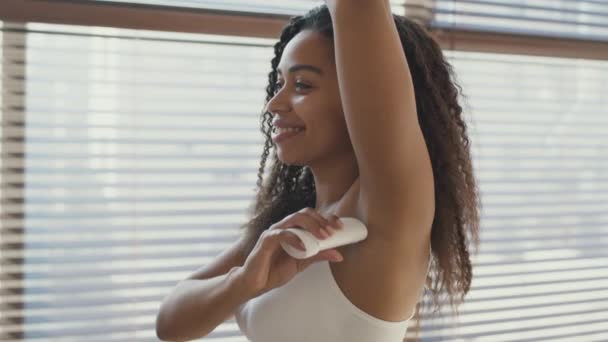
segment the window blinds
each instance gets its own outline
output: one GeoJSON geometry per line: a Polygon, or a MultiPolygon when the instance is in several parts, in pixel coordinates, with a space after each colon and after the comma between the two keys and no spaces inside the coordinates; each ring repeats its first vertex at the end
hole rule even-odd
{"type": "MultiPolygon", "coordinates": [[[[249,39],[38,24],[28,24],[25,32],[4,30],[3,61],[4,93],[25,106],[10,102],[3,105],[3,129],[12,128],[10,136],[3,136],[4,182],[2,241],[2,341],[17,341],[19,336],[28,341],[156,341],[154,321],[162,299],[178,281],[205,264],[236,240],[238,226],[245,221],[245,210],[253,195],[262,143],[257,117],[263,103],[266,71],[272,51],[269,40],[249,39]],[[13,167],[24,163],[24,169],[13,167]]],[[[214,331],[213,340],[228,341],[239,333],[234,323],[228,323],[214,331]]]]}
{"type": "Polygon", "coordinates": [[[608,108],[604,94],[608,92],[608,61],[597,61],[451,51],[445,51],[457,71],[466,96],[468,122],[473,144],[474,163],[484,206],[481,225],[481,243],[479,256],[475,257],[472,288],[458,322],[443,318],[423,320],[423,341],[593,341],[608,340],[608,211],[608,180],[605,173],[608,168],[608,108]]]}
{"type": "Polygon", "coordinates": [[[288,14],[292,15],[299,14],[306,11],[316,5],[324,3],[319,0],[298,0],[284,1],[262,0],[170,0],[172,1],[163,0],[84,0],[87,1],[114,3],[123,3],[143,5],[162,6],[167,6],[194,9],[207,9],[233,11],[242,12],[261,13],[266,14],[270,13],[275,14],[288,14]]]}
{"type": "MultiPolygon", "coordinates": [[[[2,28],[2,174],[2,225],[0,233],[0,298],[1,302],[0,341],[155,341],[154,319],[162,299],[178,281],[219,254],[235,240],[246,209],[252,199],[262,145],[257,116],[262,107],[274,40],[28,23],[25,27],[5,23],[2,28]]],[[[453,319],[423,317],[422,341],[538,341],[607,340],[608,300],[608,163],[607,114],[608,62],[447,51],[468,97],[465,108],[473,147],[474,163],[484,202],[481,253],[474,258],[474,283],[457,326],[453,319]]],[[[232,319],[216,328],[205,340],[246,342],[232,319]]]]}
{"type": "MultiPolygon", "coordinates": [[[[102,3],[118,3],[166,7],[173,7],[193,9],[205,9],[240,12],[246,12],[262,14],[300,15],[313,7],[325,3],[321,0],[293,0],[287,1],[265,0],[173,0],[169,1],[165,0],[79,0],[82,1],[90,1],[102,3]]],[[[403,4],[409,0],[389,0],[396,12],[403,12],[403,4]]]]}
{"type": "Polygon", "coordinates": [[[432,26],[438,28],[448,28],[469,30],[481,32],[508,33],[589,40],[608,41],[608,1],[581,0],[442,0],[435,0],[434,10],[435,16],[432,26]]]}

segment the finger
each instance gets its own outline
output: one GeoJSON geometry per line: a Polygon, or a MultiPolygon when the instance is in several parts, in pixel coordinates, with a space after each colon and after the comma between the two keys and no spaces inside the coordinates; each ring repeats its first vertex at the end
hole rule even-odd
{"type": "Polygon", "coordinates": [[[336,229],[342,229],[344,228],[344,224],[343,223],[337,215],[333,215],[332,213],[330,220],[332,226],[336,227],[336,229]]]}
{"type": "Polygon", "coordinates": [[[312,208],[308,207],[288,216],[280,222],[272,226],[271,229],[285,229],[295,227],[302,228],[310,232],[318,239],[325,239],[333,235],[333,231],[329,228],[329,221],[312,208]]]}
{"type": "Polygon", "coordinates": [[[307,231],[311,232],[314,236],[321,240],[328,238],[331,234],[325,230],[324,226],[320,225],[317,219],[310,215],[306,214],[295,216],[292,220],[297,226],[302,228],[307,231]]]}
{"type": "MultiPolygon", "coordinates": [[[[265,258],[269,258],[275,253],[276,247],[271,246],[281,240],[281,237],[279,236],[280,230],[271,230],[269,229],[262,232],[250,254],[251,255],[255,255],[259,257],[265,258]]],[[[251,261],[251,258],[247,258],[247,263],[251,261]]]]}
{"type": "Polygon", "coordinates": [[[335,249],[328,249],[330,250],[325,250],[318,253],[314,256],[310,258],[314,261],[312,262],[319,261],[324,261],[326,260],[332,262],[342,261],[344,259],[341,253],[339,252],[335,249]]]}
{"type": "Polygon", "coordinates": [[[324,228],[330,225],[330,221],[324,217],[317,211],[311,208],[305,208],[303,212],[303,213],[308,215],[315,219],[318,223],[318,225],[324,228]]]}
{"type": "Polygon", "coordinates": [[[286,230],[282,231],[285,232],[284,237],[285,237],[285,241],[294,247],[302,251],[305,251],[306,249],[304,244],[299,237],[295,234],[286,230]]]}
{"type": "Polygon", "coordinates": [[[317,262],[326,261],[335,262],[332,260],[330,260],[326,257],[321,256],[323,255],[317,254],[316,255],[310,258],[302,260],[299,260],[298,264],[298,271],[302,271],[312,264],[317,262]]]}
{"type": "Polygon", "coordinates": [[[294,226],[289,224],[291,222],[300,215],[300,212],[295,212],[286,216],[281,220],[273,224],[269,227],[269,230],[273,230],[290,228],[294,226]]]}
{"type": "Polygon", "coordinates": [[[298,260],[298,271],[302,271],[312,264],[316,262],[323,261],[336,262],[340,262],[344,260],[342,254],[335,249],[328,250],[322,251],[311,257],[303,260],[298,260]]]}
{"type": "MultiPolygon", "coordinates": [[[[290,244],[297,245],[301,242],[298,236],[284,229],[276,229],[274,230],[268,230],[264,232],[265,237],[263,243],[264,244],[269,245],[273,244],[280,245],[280,243],[284,241],[290,244]]],[[[267,248],[270,250],[274,250],[274,248],[267,248]]]]}
{"type": "Polygon", "coordinates": [[[277,249],[282,249],[281,242],[285,242],[290,245],[299,250],[303,251],[307,250],[304,245],[298,236],[286,230],[282,229],[277,229],[266,234],[270,235],[264,239],[269,241],[266,244],[267,248],[264,249],[266,254],[269,256],[273,254],[277,249]]]}

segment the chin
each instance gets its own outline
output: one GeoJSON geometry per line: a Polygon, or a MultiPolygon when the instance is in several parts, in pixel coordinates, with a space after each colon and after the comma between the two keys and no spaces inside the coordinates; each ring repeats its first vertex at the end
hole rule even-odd
{"type": "Polygon", "coordinates": [[[278,160],[285,164],[289,166],[304,166],[307,164],[301,160],[296,158],[293,154],[289,155],[283,155],[283,153],[279,152],[277,152],[277,156],[278,160]]]}
{"type": "Polygon", "coordinates": [[[287,165],[290,166],[306,166],[306,164],[298,161],[286,160],[279,158],[279,159],[282,163],[287,165]]]}

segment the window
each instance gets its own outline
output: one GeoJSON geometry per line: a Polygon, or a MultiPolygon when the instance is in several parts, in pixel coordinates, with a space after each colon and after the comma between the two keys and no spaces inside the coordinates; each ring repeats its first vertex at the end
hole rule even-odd
{"type": "Polygon", "coordinates": [[[608,3],[599,1],[543,0],[487,0],[483,1],[471,0],[436,0],[436,5],[433,26],[437,28],[455,28],[476,31],[499,33],[510,33],[526,35],[537,35],[550,37],[608,41],[608,3]]]}
{"type": "MultiPolygon", "coordinates": [[[[177,282],[219,254],[235,240],[253,197],[263,140],[258,125],[276,36],[250,37],[242,35],[159,31],[158,21],[146,20],[139,29],[82,24],[93,17],[59,10],[44,20],[32,7],[18,14],[29,20],[14,21],[21,6],[74,6],[81,12],[88,1],[58,1],[44,4],[9,0],[0,30],[2,89],[1,173],[0,284],[1,314],[0,341],[157,341],[153,322],[162,299],[177,282]]],[[[605,133],[608,128],[608,54],[606,29],[598,18],[608,15],[608,4],[594,1],[436,1],[432,29],[451,33],[444,52],[454,67],[467,98],[462,97],[484,209],[481,225],[481,250],[474,260],[474,283],[457,321],[449,317],[423,317],[421,341],[536,341],[607,340],[608,311],[608,140],[605,133]],[[542,54],[504,52],[518,47],[472,44],[462,32],[478,32],[489,45],[497,37],[516,37],[525,43],[541,37],[569,41],[576,48],[595,41],[593,56],[573,48],[561,57],[535,49],[542,54]],[[588,57],[564,57],[574,52],[588,57]]],[[[239,21],[270,13],[279,21],[314,6],[316,2],[290,1],[280,5],[271,1],[179,1],[161,9],[169,12],[180,6],[202,15],[224,15],[213,11],[239,12],[239,21]]],[[[214,341],[246,342],[234,320],[227,320],[204,339],[214,341]]],[[[104,1],[110,10],[143,10],[170,4],[165,1],[104,1]]],[[[225,29],[201,25],[200,31],[225,29]]],[[[398,14],[404,1],[392,3],[398,14]]],[[[258,32],[255,22],[246,28],[258,32]]]]}

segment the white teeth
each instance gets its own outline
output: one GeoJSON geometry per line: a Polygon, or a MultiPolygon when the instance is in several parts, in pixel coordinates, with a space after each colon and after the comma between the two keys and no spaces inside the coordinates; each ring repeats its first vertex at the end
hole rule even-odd
{"type": "Polygon", "coordinates": [[[303,130],[302,128],[296,127],[290,127],[288,128],[277,128],[277,132],[280,134],[286,132],[299,132],[303,130]]]}

